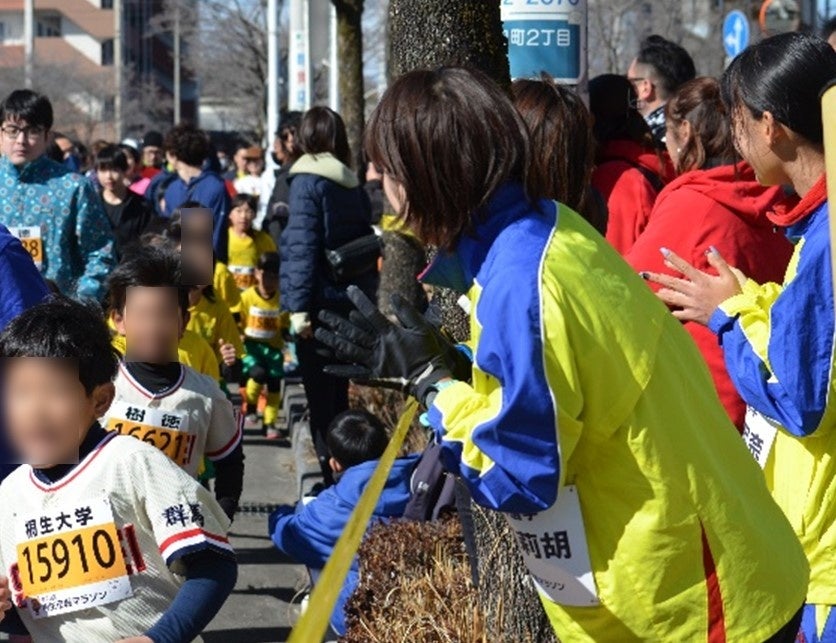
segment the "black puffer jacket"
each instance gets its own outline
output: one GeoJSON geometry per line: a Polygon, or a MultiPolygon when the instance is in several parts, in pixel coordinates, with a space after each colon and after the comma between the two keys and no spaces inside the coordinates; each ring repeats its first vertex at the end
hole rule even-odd
{"type": "MultiPolygon", "coordinates": [[[[280,237],[281,265],[281,293],[282,307],[291,312],[308,312],[314,320],[317,312],[324,308],[343,311],[350,306],[345,292],[348,284],[338,284],[331,279],[325,254],[325,249],[335,249],[353,240],[373,233],[370,223],[371,210],[369,200],[352,171],[331,154],[303,155],[291,168],[289,174],[290,189],[288,222],[280,237]]],[[[377,277],[376,271],[360,277],[353,282],[372,297],[376,289],[377,277]]]]}

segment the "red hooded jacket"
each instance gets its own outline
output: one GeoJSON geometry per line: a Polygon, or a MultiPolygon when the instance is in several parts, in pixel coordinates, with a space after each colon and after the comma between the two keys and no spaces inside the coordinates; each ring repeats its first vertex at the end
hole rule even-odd
{"type": "MultiPolygon", "coordinates": [[[[664,265],[660,247],[667,247],[701,271],[717,274],[707,261],[706,252],[713,245],[728,263],[759,283],[782,282],[793,248],[780,229],[776,229],[766,216],[777,206],[786,206],[788,199],[781,187],[764,187],[756,181],[754,171],[744,162],[736,166],[728,165],[685,173],[671,183],[659,194],[647,227],[624,259],[638,271],[650,271],[680,276],[664,265]]],[[[709,367],[721,400],[734,424],[742,431],[745,407],[727,373],[722,349],[715,335],[707,328],[695,322],[686,322],[685,327],[694,339],[709,367]]],[[[650,284],[655,291],[659,286],[650,284]]]]}
{"type": "Polygon", "coordinates": [[[666,183],[665,177],[671,174],[663,165],[659,154],[630,140],[617,140],[605,143],[599,151],[598,164],[592,175],[592,185],[604,196],[608,209],[608,218],[606,238],[620,254],[625,255],[646,226],[660,187],[666,183]],[[651,176],[658,177],[658,181],[650,181],[651,176]]]}

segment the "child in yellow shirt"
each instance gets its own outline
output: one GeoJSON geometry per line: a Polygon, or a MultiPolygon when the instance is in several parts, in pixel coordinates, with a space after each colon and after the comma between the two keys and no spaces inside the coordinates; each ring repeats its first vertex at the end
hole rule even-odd
{"type": "Polygon", "coordinates": [[[228,248],[228,270],[232,274],[239,289],[243,291],[255,284],[255,272],[259,258],[265,253],[277,251],[275,243],[268,233],[253,229],[253,222],[255,218],[258,204],[257,197],[249,194],[238,194],[232,200],[229,221],[228,248]]]}
{"type": "Polygon", "coordinates": [[[246,354],[242,360],[244,373],[247,377],[246,396],[249,421],[256,421],[255,411],[262,388],[266,385],[268,391],[263,420],[267,438],[276,440],[280,435],[276,422],[280,400],[281,380],[284,376],[283,361],[284,333],[290,326],[289,314],[280,310],[278,288],[279,274],[279,255],[275,252],[267,252],[260,256],[255,271],[256,284],[241,293],[241,320],[246,354]]]}

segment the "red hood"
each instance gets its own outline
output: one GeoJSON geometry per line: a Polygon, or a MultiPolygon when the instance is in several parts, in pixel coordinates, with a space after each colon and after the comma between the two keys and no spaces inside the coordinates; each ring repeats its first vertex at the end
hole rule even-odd
{"type": "Polygon", "coordinates": [[[743,161],[735,165],[725,165],[705,170],[697,170],[685,173],[674,180],[660,193],[657,203],[662,201],[666,196],[680,188],[686,188],[704,195],[735,214],[752,225],[760,227],[770,227],[774,224],[766,217],[777,205],[792,202],[792,197],[788,197],[781,187],[775,186],[771,187],[763,186],[756,180],[754,170],[743,161]]]}
{"type": "Polygon", "coordinates": [[[631,164],[641,166],[658,175],[667,183],[675,174],[665,151],[657,154],[655,150],[650,150],[633,141],[627,140],[615,140],[604,143],[599,150],[597,160],[598,164],[613,161],[626,161],[631,164]]]}
{"type": "Polygon", "coordinates": [[[826,174],[822,176],[809,192],[805,195],[803,199],[787,202],[776,207],[774,211],[769,214],[769,219],[775,224],[782,227],[788,227],[797,223],[816,211],[827,199],[826,174]]]}

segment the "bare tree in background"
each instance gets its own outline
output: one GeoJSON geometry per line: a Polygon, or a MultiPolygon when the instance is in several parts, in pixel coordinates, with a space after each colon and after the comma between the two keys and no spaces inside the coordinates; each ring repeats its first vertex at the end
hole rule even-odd
{"type": "Polygon", "coordinates": [[[652,33],[657,33],[685,47],[697,63],[698,73],[705,75],[717,75],[723,70],[724,56],[720,35],[720,26],[723,17],[711,2],[704,0],[687,3],[675,0],[590,0],[588,13],[589,57],[590,78],[603,73],[624,73],[635,55],[641,40],[652,33]]]}
{"type": "MultiPolygon", "coordinates": [[[[114,94],[114,80],[112,69],[103,68],[101,72],[80,69],[73,64],[39,60],[37,52],[33,69],[33,89],[47,96],[53,107],[55,129],[86,144],[96,138],[112,139],[115,134],[113,104],[106,99],[114,94]]],[[[0,95],[7,96],[11,91],[24,87],[22,71],[18,69],[5,69],[0,76],[0,95]]]]}
{"type": "Polygon", "coordinates": [[[125,135],[138,138],[151,129],[160,129],[163,124],[170,123],[173,110],[173,97],[152,80],[139,78],[137,74],[130,70],[126,70],[123,77],[125,77],[122,109],[123,131],[125,135]]]}
{"type": "Polygon", "coordinates": [[[192,0],[165,0],[165,9],[153,22],[154,33],[172,33],[175,27],[175,17],[179,11],[180,40],[185,43],[182,63],[184,70],[200,79],[201,97],[207,102],[216,101],[235,106],[225,114],[225,124],[228,129],[254,132],[259,141],[263,136],[267,126],[265,117],[267,70],[267,29],[266,0],[249,1],[243,0],[201,0],[198,4],[192,0]]]}

